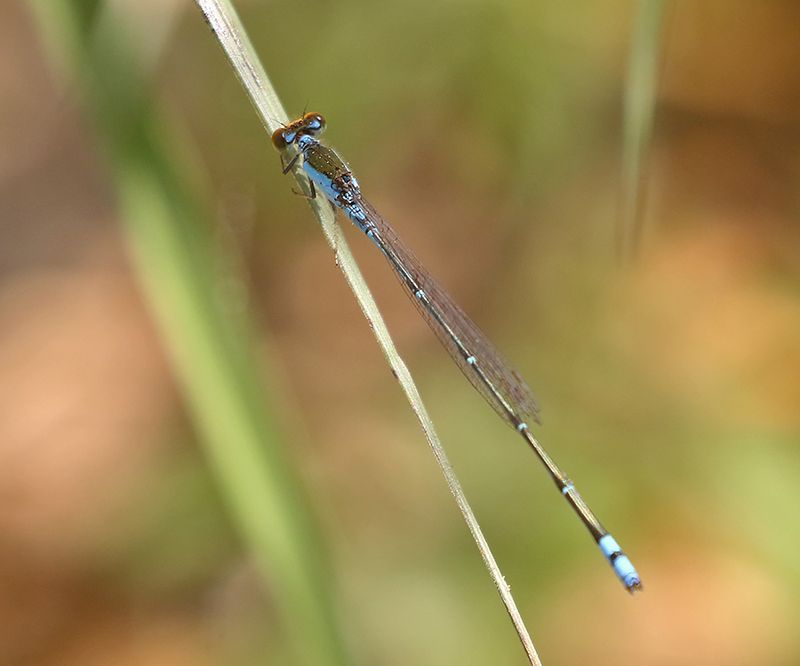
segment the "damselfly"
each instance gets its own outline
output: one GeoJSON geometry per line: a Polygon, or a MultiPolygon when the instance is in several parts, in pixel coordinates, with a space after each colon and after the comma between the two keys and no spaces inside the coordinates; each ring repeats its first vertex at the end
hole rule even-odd
{"type": "Polygon", "coordinates": [[[466,377],[501,417],[521,435],[545,466],[556,485],[588,530],[628,591],[633,592],[642,588],[639,576],[629,559],[590,509],[572,483],[534,437],[530,430],[530,420],[538,421],[538,408],[526,383],[519,373],[513,370],[483,333],[427,272],[413,254],[400,240],[394,230],[363,197],[358,182],[349,167],[335,151],[321,143],[317,137],[324,131],[326,123],[321,114],[307,113],[273,133],[272,140],[284,159],[293,145],[298,151],[282,168],[287,174],[301,158],[303,170],[310,180],[312,198],[320,190],[329,201],[343,212],[384,254],[416,307],[466,377]]]}

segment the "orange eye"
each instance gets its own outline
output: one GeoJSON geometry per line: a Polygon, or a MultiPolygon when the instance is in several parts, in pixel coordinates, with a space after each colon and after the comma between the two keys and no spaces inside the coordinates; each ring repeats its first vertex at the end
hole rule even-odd
{"type": "Polygon", "coordinates": [[[326,123],[325,119],[321,114],[314,112],[305,113],[302,119],[302,123],[305,132],[312,134],[321,132],[325,129],[326,123]]]}
{"type": "Polygon", "coordinates": [[[291,136],[292,140],[296,136],[296,132],[289,132],[287,128],[280,128],[272,134],[271,138],[273,145],[279,150],[285,150],[291,142],[287,138],[287,133],[291,136]]]}

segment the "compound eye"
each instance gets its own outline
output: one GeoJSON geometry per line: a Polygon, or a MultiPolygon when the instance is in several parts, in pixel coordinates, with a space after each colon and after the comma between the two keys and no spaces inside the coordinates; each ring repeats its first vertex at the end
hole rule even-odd
{"type": "Polygon", "coordinates": [[[278,128],[272,135],[271,139],[274,146],[279,150],[285,150],[296,138],[296,132],[288,131],[287,128],[278,128]]]}
{"type": "Polygon", "coordinates": [[[308,112],[303,117],[303,125],[306,131],[313,134],[321,132],[325,129],[326,123],[325,119],[321,114],[314,112],[308,112]]]}

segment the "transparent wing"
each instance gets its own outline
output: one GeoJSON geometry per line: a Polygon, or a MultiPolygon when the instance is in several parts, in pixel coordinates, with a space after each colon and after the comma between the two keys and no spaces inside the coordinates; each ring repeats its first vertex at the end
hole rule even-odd
{"type": "Polygon", "coordinates": [[[489,339],[427,272],[410,249],[405,246],[393,229],[367,201],[361,199],[360,204],[377,231],[375,241],[389,260],[406,292],[418,310],[465,376],[502,418],[515,428],[519,422],[539,421],[537,405],[530,389],[520,374],[509,365],[489,339]],[[425,297],[417,296],[420,289],[425,297]],[[475,362],[469,362],[468,357],[473,357],[475,362]]]}

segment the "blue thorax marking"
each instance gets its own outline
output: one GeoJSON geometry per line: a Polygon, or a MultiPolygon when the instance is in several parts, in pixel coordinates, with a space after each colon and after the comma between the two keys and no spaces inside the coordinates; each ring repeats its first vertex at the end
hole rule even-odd
{"type": "Polygon", "coordinates": [[[309,135],[302,135],[297,141],[297,145],[302,152],[304,158],[302,167],[309,178],[328,200],[343,211],[363,232],[367,230],[366,222],[368,217],[360,201],[361,195],[358,182],[342,159],[333,151],[326,148],[320,152],[320,142],[309,135]],[[324,169],[318,168],[314,164],[322,164],[324,169]]]}
{"type": "Polygon", "coordinates": [[[309,162],[304,160],[302,167],[309,178],[324,195],[328,199],[336,205],[341,207],[341,203],[337,200],[339,193],[335,188],[333,181],[330,177],[314,168],[309,162]]]}

